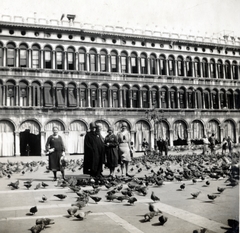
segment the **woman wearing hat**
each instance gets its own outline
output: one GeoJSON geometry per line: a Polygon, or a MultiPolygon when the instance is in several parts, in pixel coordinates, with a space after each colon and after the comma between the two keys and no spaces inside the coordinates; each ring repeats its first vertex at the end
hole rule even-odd
{"type": "Polygon", "coordinates": [[[132,176],[128,174],[128,165],[131,160],[130,149],[130,142],[131,142],[130,138],[130,134],[128,130],[127,129],[127,124],[124,122],[123,122],[121,127],[121,131],[122,132],[118,133],[119,153],[119,155],[121,159],[121,164],[122,176],[123,174],[124,164],[126,169],[126,175],[130,177],[132,176]]]}
{"type": "Polygon", "coordinates": [[[113,131],[114,131],[112,127],[109,127],[107,133],[108,131],[108,135],[105,138],[104,144],[105,143],[106,161],[106,165],[110,170],[110,176],[114,176],[114,171],[116,166],[117,168],[118,164],[118,140],[116,135],[114,135],[113,131]]]}

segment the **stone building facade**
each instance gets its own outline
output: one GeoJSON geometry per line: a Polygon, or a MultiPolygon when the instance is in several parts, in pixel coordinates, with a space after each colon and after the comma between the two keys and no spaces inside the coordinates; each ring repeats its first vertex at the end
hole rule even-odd
{"type": "Polygon", "coordinates": [[[105,133],[110,125],[114,127],[115,133],[119,130],[122,122],[127,122],[131,136],[137,151],[142,151],[141,144],[144,138],[154,147],[154,142],[158,137],[169,138],[169,146],[184,145],[191,143],[199,144],[204,134],[209,136],[214,132],[219,142],[225,137],[230,136],[235,143],[239,143],[240,125],[240,44],[239,38],[225,36],[220,38],[208,38],[204,37],[117,27],[82,24],[69,17],[69,21],[64,21],[3,16],[0,22],[0,156],[18,156],[27,154],[26,148],[30,148],[30,155],[44,155],[46,138],[50,135],[53,126],[58,126],[65,142],[67,153],[72,154],[83,153],[83,145],[84,137],[91,121],[102,123],[105,133]]]}

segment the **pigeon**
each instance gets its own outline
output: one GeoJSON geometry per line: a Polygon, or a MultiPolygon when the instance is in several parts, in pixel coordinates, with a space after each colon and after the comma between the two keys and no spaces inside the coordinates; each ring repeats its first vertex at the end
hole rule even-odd
{"type": "Polygon", "coordinates": [[[79,201],[75,203],[70,206],[74,206],[78,207],[79,210],[86,206],[86,202],[80,201],[79,201]]]}
{"type": "Polygon", "coordinates": [[[61,201],[62,200],[66,198],[67,196],[68,195],[60,194],[55,194],[54,196],[58,197],[61,201]]]}
{"type": "Polygon", "coordinates": [[[180,185],[180,189],[183,190],[185,189],[185,183],[184,183],[180,185]]]}
{"type": "Polygon", "coordinates": [[[206,181],[205,185],[206,184],[208,187],[210,185],[210,181],[206,181]]]}
{"type": "Polygon", "coordinates": [[[193,198],[197,198],[198,196],[201,192],[202,191],[197,191],[199,192],[191,193],[191,194],[193,198]]]}
{"type": "Polygon", "coordinates": [[[155,195],[153,191],[152,190],[151,199],[155,202],[156,201],[160,201],[160,198],[155,195]]]}
{"type": "Polygon", "coordinates": [[[130,199],[126,196],[118,196],[117,199],[118,200],[122,202],[122,201],[128,199],[126,200],[130,199]]]}
{"type": "Polygon", "coordinates": [[[43,194],[42,199],[43,202],[47,201],[47,197],[43,194]]]}
{"type": "Polygon", "coordinates": [[[197,181],[194,177],[192,180],[192,181],[194,185],[197,181]]]}
{"type": "Polygon", "coordinates": [[[106,199],[110,201],[114,201],[112,200],[117,199],[117,196],[115,195],[106,195],[106,199]]]}
{"type": "Polygon", "coordinates": [[[193,233],[205,233],[207,229],[206,228],[203,228],[195,230],[194,229],[193,233]]]}
{"type": "Polygon", "coordinates": [[[209,194],[207,195],[210,200],[215,200],[213,199],[217,198],[217,195],[211,195],[209,194]]]}
{"type": "Polygon", "coordinates": [[[136,203],[137,199],[135,197],[131,197],[128,199],[128,203],[133,204],[134,204],[135,201],[136,203]]]}
{"type": "Polygon", "coordinates": [[[41,224],[42,225],[43,223],[46,227],[46,225],[55,224],[54,220],[49,218],[40,218],[36,219],[36,225],[40,225],[41,224]]]}
{"type": "Polygon", "coordinates": [[[88,211],[84,212],[80,212],[74,215],[74,217],[75,217],[81,220],[84,220],[89,213],[93,213],[91,211],[88,211]]]}
{"type": "Polygon", "coordinates": [[[32,186],[32,184],[28,182],[24,182],[24,186],[28,189],[32,186]]]}
{"type": "Polygon", "coordinates": [[[42,184],[42,187],[46,188],[44,187],[50,186],[44,182],[42,182],[41,186],[42,184]]]}
{"type": "Polygon", "coordinates": [[[74,216],[72,215],[76,214],[77,210],[79,209],[77,208],[69,208],[67,211],[70,216],[74,216]]]}
{"type": "Polygon", "coordinates": [[[17,180],[17,181],[13,183],[12,181],[10,184],[7,185],[13,188],[14,189],[18,189],[19,187],[19,180],[17,180]]]}
{"type": "Polygon", "coordinates": [[[155,216],[155,212],[148,212],[150,213],[146,213],[144,216],[145,222],[149,221],[155,216]]]}
{"type": "Polygon", "coordinates": [[[159,221],[161,225],[163,225],[167,222],[168,218],[163,215],[162,214],[159,218],[159,221]]]}
{"type": "Polygon", "coordinates": [[[157,208],[151,203],[149,203],[149,210],[150,212],[154,212],[156,216],[158,213],[162,213],[162,211],[157,208]]]}
{"type": "Polygon", "coordinates": [[[29,229],[31,230],[30,231],[33,233],[40,233],[44,228],[45,227],[44,224],[40,224],[42,225],[35,225],[29,229]]]}
{"type": "Polygon", "coordinates": [[[35,188],[35,190],[40,189],[41,185],[41,183],[38,183],[35,188]]]}
{"type": "Polygon", "coordinates": [[[221,193],[226,189],[224,188],[218,187],[217,190],[220,194],[221,193]]]}
{"type": "Polygon", "coordinates": [[[89,197],[95,201],[95,203],[97,203],[103,198],[95,196],[91,196],[89,197]]]}
{"type": "Polygon", "coordinates": [[[32,207],[30,209],[30,213],[33,215],[38,211],[37,206],[32,207]]]}

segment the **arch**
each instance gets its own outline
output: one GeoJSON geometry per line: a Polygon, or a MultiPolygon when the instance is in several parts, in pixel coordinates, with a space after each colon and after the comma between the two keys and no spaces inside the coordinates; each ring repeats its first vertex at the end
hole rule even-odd
{"type": "Polygon", "coordinates": [[[156,126],[156,137],[157,139],[161,138],[165,140],[170,138],[170,126],[169,122],[165,119],[161,119],[156,123],[155,128],[156,126]]]}
{"type": "Polygon", "coordinates": [[[223,123],[223,137],[227,138],[230,137],[235,144],[237,142],[236,137],[236,123],[231,119],[226,119],[223,123]]]}
{"type": "Polygon", "coordinates": [[[20,125],[19,129],[20,135],[20,152],[21,156],[32,155],[41,155],[41,136],[40,131],[41,133],[41,127],[38,121],[31,119],[30,119],[23,121],[20,125]]]}
{"type": "Polygon", "coordinates": [[[187,131],[187,122],[185,120],[181,119],[182,120],[176,120],[173,124],[173,144],[176,145],[187,145],[188,136],[187,131]]]}
{"type": "Polygon", "coordinates": [[[114,129],[114,133],[116,134],[121,131],[121,126],[123,122],[127,123],[128,127],[127,128],[130,132],[132,128],[132,125],[128,119],[123,118],[123,119],[116,120],[113,125],[114,129]]]}
{"type": "Polygon", "coordinates": [[[197,119],[195,120],[193,120],[190,125],[191,132],[190,136],[191,140],[191,144],[192,143],[196,145],[202,144],[203,143],[202,139],[205,134],[204,130],[204,126],[201,120],[197,119]]]}
{"type": "Polygon", "coordinates": [[[213,132],[215,135],[216,140],[219,142],[221,141],[220,127],[220,123],[218,119],[210,119],[205,128],[205,134],[207,137],[208,139],[212,134],[213,132]]]}
{"type": "Polygon", "coordinates": [[[75,120],[70,123],[68,128],[69,130],[69,134],[67,139],[68,145],[68,152],[71,154],[80,154],[84,153],[84,139],[88,129],[87,124],[84,120],[75,120]]]}
{"type": "Polygon", "coordinates": [[[14,138],[14,134],[16,127],[12,122],[11,120],[3,119],[1,119],[0,122],[0,156],[13,156],[14,154],[15,149],[14,138]]]}
{"type": "Polygon", "coordinates": [[[150,146],[151,145],[151,141],[150,126],[148,121],[144,120],[138,120],[135,124],[135,128],[136,130],[134,136],[134,146],[137,152],[138,151],[143,151],[142,144],[144,137],[150,146]]]}

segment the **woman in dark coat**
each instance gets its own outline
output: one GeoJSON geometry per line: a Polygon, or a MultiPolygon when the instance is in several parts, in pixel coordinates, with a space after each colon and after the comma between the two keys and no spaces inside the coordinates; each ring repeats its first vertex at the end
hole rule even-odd
{"type": "Polygon", "coordinates": [[[58,180],[57,179],[57,171],[61,171],[62,175],[62,178],[65,179],[64,174],[64,169],[62,165],[61,164],[61,157],[65,155],[64,150],[65,152],[65,149],[62,138],[59,134],[58,136],[58,127],[53,127],[53,135],[50,135],[47,140],[46,145],[46,149],[47,153],[49,156],[49,170],[53,171],[54,177],[54,181],[58,180]]]}
{"type": "Polygon", "coordinates": [[[117,136],[113,134],[113,128],[111,127],[109,127],[108,132],[108,134],[105,139],[105,143],[106,161],[106,165],[110,170],[110,176],[114,176],[114,173],[115,167],[119,166],[118,165],[119,158],[118,157],[118,141],[117,136]]]}

